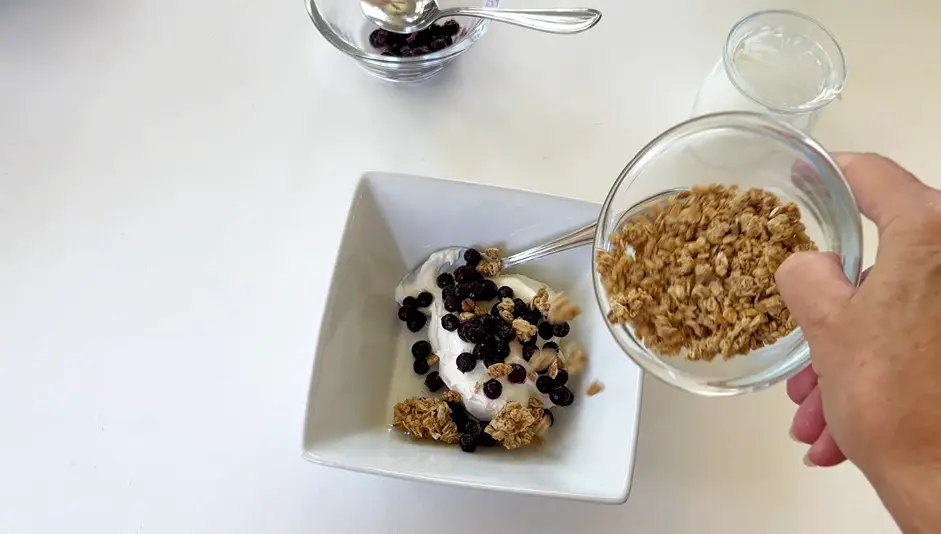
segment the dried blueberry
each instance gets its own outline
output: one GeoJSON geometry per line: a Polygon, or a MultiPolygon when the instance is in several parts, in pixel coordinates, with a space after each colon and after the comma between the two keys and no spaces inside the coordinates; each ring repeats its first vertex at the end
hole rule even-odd
{"type": "Polygon", "coordinates": [[[456,360],[456,365],[458,369],[463,373],[467,373],[471,371],[476,367],[477,361],[473,354],[465,352],[459,355],[456,360]]]}
{"type": "Polygon", "coordinates": [[[469,417],[462,403],[454,401],[448,401],[447,404],[451,412],[451,420],[457,425],[459,429],[465,426],[469,419],[469,417]]]}
{"type": "Polygon", "coordinates": [[[468,248],[465,252],[463,256],[466,263],[469,267],[475,268],[480,262],[482,258],[480,252],[472,248],[468,248]]]}
{"type": "Polygon", "coordinates": [[[425,385],[430,392],[436,392],[441,389],[444,385],[444,383],[440,376],[438,371],[432,371],[426,376],[425,381],[425,385]]]}
{"type": "Polygon", "coordinates": [[[514,307],[513,314],[514,318],[519,318],[524,317],[528,315],[530,311],[528,305],[517,297],[514,301],[514,307]]]}
{"type": "Polygon", "coordinates": [[[568,406],[572,404],[574,400],[574,394],[565,386],[559,384],[550,394],[550,399],[552,403],[561,406],[568,406]]]}
{"type": "Polygon", "coordinates": [[[449,286],[442,288],[442,301],[445,301],[451,298],[459,298],[457,292],[457,288],[453,285],[449,285],[449,286]]]}
{"type": "Polygon", "coordinates": [[[423,375],[429,371],[430,367],[425,358],[421,358],[419,359],[415,359],[413,363],[413,370],[417,375],[423,375]]]}
{"type": "Polygon", "coordinates": [[[485,360],[491,355],[491,351],[489,346],[485,344],[476,344],[473,350],[473,356],[478,360],[485,360]]]}
{"type": "Polygon", "coordinates": [[[476,451],[477,445],[477,435],[465,433],[460,436],[459,441],[461,450],[465,452],[472,453],[476,451]]]}
{"type": "Polygon", "coordinates": [[[412,332],[417,332],[421,330],[425,325],[427,321],[427,317],[423,314],[419,312],[417,312],[410,316],[406,324],[408,329],[412,332]]]}
{"type": "Polygon", "coordinates": [[[454,272],[454,277],[458,284],[463,284],[473,281],[477,279],[477,271],[472,267],[465,265],[457,268],[454,272]]]}
{"type": "Polygon", "coordinates": [[[488,299],[483,298],[485,293],[485,284],[481,281],[474,281],[467,284],[467,296],[471,299],[477,301],[482,301],[488,299]]]}
{"type": "Polygon", "coordinates": [[[481,326],[472,322],[468,322],[461,326],[460,330],[464,330],[464,334],[468,341],[474,343],[483,343],[487,338],[487,333],[481,326]]]}
{"type": "Polygon", "coordinates": [[[538,325],[537,329],[539,337],[548,340],[552,338],[554,330],[552,323],[544,322],[538,325]]]}
{"type": "Polygon", "coordinates": [[[526,317],[524,317],[529,323],[534,325],[538,325],[540,320],[542,319],[542,313],[537,309],[532,309],[526,317]]]}
{"type": "Polygon", "coordinates": [[[405,305],[414,307],[418,307],[417,299],[411,296],[407,296],[403,299],[402,304],[405,305]]]}
{"type": "Polygon", "coordinates": [[[403,322],[408,320],[416,310],[415,306],[411,305],[401,305],[398,310],[398,316],[399,320],[403,321],[403,322]]]}
{"type": "Polygon", "coordinates": [[[414,343],[411,348],[411,352],[414,358],[427,358],[431,354],[432,348],[429,342],[424,340],[421,340],[414,343]]]}
{"type": "Polygon", "coordinates": [[[449,45],[445,38],[438,38],[431,42],[428,46],[431,51],[434,52],[440,51],[446,49],[449,45]]]}
{"type": "Polygon", "coordinates": [[[546,394],[553,392],[557,385],[554,379],[547,375],[542,375],[537,378],[536,383],[536,387],[539,392],[546,394]]]}
{"type": "Polygon", "coordinates": [[[416,301],[420,307],[426,307],[430,306],[433,300],[433,296],[430,292],[424,291],[417,296],[416,301]]]}
{"type": "Polygon", "coordinates": [[[389,33],[385,30],[381,29],[377,29],[369,35],[369,42],[371,46],[378,49],[385,48],[388,44],[389,40],[388,39],[389,33]]]}
{"type": "Polygon", "coordinates": [[[525,361],[530,361],[537,349],[534,345],[524,345],[522,348],[522,356],[525,361]]]}
{"type": "Polygon", "coordinates": [[[483,291],[480,300],[487,301],[493,300],[497,298],[497,293],[498,289],[495,282],[489,279],[482,282],[483,286],[483,291]]]}
{"type": "Polygon", "coordinates": [[[495,317],[499,317],[499,310],[496,304],[492,306],[490,310],[490,314],[495,317]]]}
{"type": "Polygon", "coordinates": [[[457,330],[460,324],[459,320],[456,316],[451,314],[447,314],[441,318],[441,324],[442,328],[449,332],[457,330]]]}
{"type": "Polygon", "coordinates": [[[502,384],[498,380],[493,379],[486,381],[483,387],[483,391],[486,396],[491,399],[495,399],[499,398],[502,393],[502,384]]]}
{"type": "Polygon", "coordinates": [[[522,366],[518,364],[511,364],[511,370],[507,377],[511,383],[520,384],[526,381],[527,374],[526,369],[522,366]]]}
{"type": "Polygon", "coordinates": [[[561,338],[566,336],[569,334],[570,328],[569,324],[565,322],[561,323],[555,324],[553,326],[553,332],[555,336],[561,338]]]}
{"type": "Polygon", "coordinates": [[[567,371],[563,370],[559,370],[556,375],[555,379],[557,384],[560,386],[566,385],[569,379],[569,375],[567,371]]]}
{"type": "Polygon", "coordinates": [[[492,354],[498,358],[502,361],[508,357],[510,353],[510,347],[508,343],[504,342],[498,342],[493,345],[492,354]]]}
{"type": "Polygon", "coordinates": [[[545,343],[544,343],[542,347],[543,349],[552,350],[558,351],[558,344],[554,342],[550,341],[545,343]]]}
{"type": "Polygon", "coordinates": [[[436,282],[437,287],[444,289],[449,287],[453,285],[455,281],[453,276],[449,273],[442,273],[437,277],[436,282]]]}
{"type": "Polygon", "coordinates": [[[499,339],[503,341],[508,343],[514,340],[516,336],[516,333],[512,326],[503,322],[497,324],[494,330],[495,336],[499,339]]]}
{"type": "Polygon", "coordinates": [[[445,22],[441,25],[441,30],[445,35],[452,36],[456,36],[460,31],[460,25],[457,21],[452,19],[445,22]]]}
{"type": "Polygon", "coordinates": [[[545,408],[544,411],[544,417],[548,418],[550,427],[555,424],[554,423],[554,416],[551,411],[547,408],[545,408]]]}
{"type": "Polygon", "coordinates": [[[502,360],[494,355],[490,355],[482,361],[486,369],[494,365],[504,363],[502,360]]]}
{"type": "Polygon", "coordinates": [[[482,432],[482,427],[480,423],[472,420],[469,420],[465,425],[462,431],[467,434],[470,434],[476,436],[482,432]]]}
{"type": "Polygon", "coordinates": [[[447,311],[452,312],[460,312],[461,310],[462,298],[455,296],[451,296],[446,298],[444,302],[444,306],[447,311]]]}
{"type": "Polygon", "coordinates": [[[498,290],[498,295],[501,299],[506,298],[513,299],[514,295],[513,289],[508,286],[501,286],[498,290]]]}

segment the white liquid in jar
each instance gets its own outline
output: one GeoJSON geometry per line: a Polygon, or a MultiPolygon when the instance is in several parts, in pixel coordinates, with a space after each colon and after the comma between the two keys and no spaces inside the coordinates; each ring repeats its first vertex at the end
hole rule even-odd
{"type": "Polygon", "coordinates": [[[694,108],[694,116],[713,112],[738,110],[771,113],[799,128],[809,128],[812,117],[810,112],[801,113],[801,109],[813,108],[814,104],[829,101],[839,89],[831,83],[832,60],[822,46],[815,41],[798,34],[789,33],[780,28],[763,27],[751,32],[742,37],[730,55],[731,66],[740,88],[733,84],[721,59],[706,79],[699,91],[694,108]],[[774,113],[775,109],[790,113],[774,113]]]}

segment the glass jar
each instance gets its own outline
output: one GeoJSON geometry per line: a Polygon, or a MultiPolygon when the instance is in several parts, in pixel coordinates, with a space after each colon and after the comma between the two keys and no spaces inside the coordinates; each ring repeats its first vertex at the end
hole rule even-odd
{"type": "Polygon", "coordinates": [[[779,120],[806,131],[812,128],[822,108],[840,96],[846,76],[845,58],[839,45],[831,33],[813,19],[797,12],[782,10],[769,10],[751,14],[734,25],[727,37],[722,56],[700,87],[694,106],[693,116],[722,111],[749,111],[768,114],[779,120]]]}

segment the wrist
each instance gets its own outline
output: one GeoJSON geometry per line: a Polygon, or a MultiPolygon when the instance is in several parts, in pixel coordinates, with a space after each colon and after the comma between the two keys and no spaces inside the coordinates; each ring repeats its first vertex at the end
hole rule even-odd
{"type": "Polygon", "coordinates": [[[888,510],[905,534],[923,534],[941,532],[941,477],[941,465],[926,466],[887,467],[876,474],[867,476],[888,510]]]}

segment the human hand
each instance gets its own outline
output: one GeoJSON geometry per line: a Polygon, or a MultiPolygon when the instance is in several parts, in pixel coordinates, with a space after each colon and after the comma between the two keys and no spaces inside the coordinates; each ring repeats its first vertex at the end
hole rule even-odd
{"type": "Polygon", "coordinates": [[[828,253],[799,253],[786,260],[776,274],[779,291],[810,345],[813,365],[788,381],[788,395],[799,405],[791,430],[796,439],[811,446],[805,461],[818,466],[836,465],[849,457],[883,494],[887,486],[898,485],[898,474],[941,473],[941,192],[927,187],[893,161],[875,155],[845,154],[837,157],[863,214],[878,225],[880,240],[876,261],[858,289],[846,280],[838,257],[828,253]]]}

